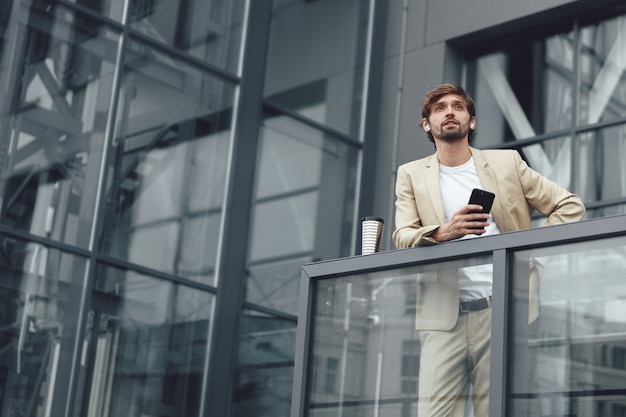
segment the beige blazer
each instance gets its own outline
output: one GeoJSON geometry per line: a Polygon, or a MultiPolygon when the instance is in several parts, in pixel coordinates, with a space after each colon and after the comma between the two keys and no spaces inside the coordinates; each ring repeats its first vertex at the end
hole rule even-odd
{"type": "MultiPolygon", "coordinates": [[[[470,148],[483,189],[496,194],[491,214],[502,233],[531,228],[532,207],[547,217],[545,225],[552,225],[582,220],[585,213],[585,208],[580,198],[530,168],[515,150],[481,150],[470,148]]],[[[442,202],[439,177],[438,157],[434,154],[428,157],[401,165],[398,170],[396,184],[396,199],[395,230],[392,237],[397,249],[436,244],[430,236],[439,225],[446,223],[442,202]]],[[[458,319],[459,293],[459,282],[456,270],[446,270],[431,274],[423,274],[418,277],[418,301],[415,327],[419,330],[451,330],[458,319]]],[[[530,322],[538,315],[537,282],[530,282],[530,322]]],[[[536,280],[536,271],[531,269],[531,280],[536,280]]]]}

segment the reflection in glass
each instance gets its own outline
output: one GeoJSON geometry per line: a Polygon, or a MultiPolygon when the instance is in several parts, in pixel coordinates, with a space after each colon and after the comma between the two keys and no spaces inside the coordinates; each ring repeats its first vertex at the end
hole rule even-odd
{"type": "Polygon", "coordinates": [[[612,127],[580,134],[577,138],[577,144],[580,150],[580,169],[576,172],[581,195],[585,201],[598,201],[622,198],[626,197],[626,125],[618,125],[612,127]]]}
{"type": "Polygon", "coordinates": [[[238,68],[244,21],[244,11],[246,0],[208,0],[172,1],[138,0],[130,0],[129,20],[133,29],[164,43],[234,73],[238,68]]]}
{"type": "Polygon", "coordinates": [[[565,129],[571,126],[572,117],[574,78],[574,52],[573,33],[560,34],[536,41],[518,42],[504,50],[469,61],[467,67],[472,87],[470,91],[475,102],[478,124],[477,136],[474,144],[479,147],[485,147],[500,144],[507,141],[532,137],[539,134],[565,129]]]}
{"type": "Polygon", "coordinates": [[[571,184],[572,178],[571,174],[572,168],[572,163],[571,140],[568,135],[563,137],[555,137],[537,144],[520,147],[519,151],[525,159],[531,168],[539,172],[566,189],[572,189],[571,184]]]}
{"type": "Polygon", "coordinates": [[[94,289],[90,324],[85,341],[86,357],[84,385],[80,387],[82,410],[81,415],[97,415],[101,417],[155,415],[198,416],[202,391],[206,353],[207,338],[213,310],[214,296],[202,291],[130,271],[101,267],[94,289]]]}
{"type": "Polygon", "coordinates": [[[580,124],[592,124],[602,121],[626,117],[626,16],[622,16],[583,28],[580,36],[582,45],[579,49],[581,54],[581,73],[580,94],[581,98],[580,113],[580,124]]]}
{"type": "Polygon", "coordinates": [[[609,205],[597,208],[588,208],[586,214],[586,218],[590,219],[604,217],[614,216],[626,214],[626,204],[615,204],[613,205],[609,205]]]}
{"type": "Polygon", "coordinates": [[[240,328],[239,351],[238,357],[239,361],[236,373],[236,386],[234,396],[234,417],[247,417],[251,416],[266,417],[288,415],[290,411],[296,329],[296,319],[279,318],[250,310],[244,310],[241,317],[240,328]]]}
{"type": "Polygon", "coordinates": [[[92,0],[67,0],[73,3],[76,3],[83,7],[86,7],[94,11],[102,14],[112,19],[116,20],[121,21],[122,17],[124,14],[124,9],[127,2],[124,0],[100,0],[96,1],[92,0]]]}
{"type": "Polygon", "coordinates": [[[270,38],[265,86],[265,96],[269,101],[347,134],[358,136],[362,100],[366,42],[369,23],[369,1],[349,0],[338,2],[331,0],[314,1],[298,0],[294,1],[275,1],[270,38]]]}
{"type": "Polygon", "coordinates": [[[626,405],[623,381],[626,377],[626,319],[626,285],[623,280],[626,270],[626,237],[602,240],[562,246],[549,252],[539,249],[517,253],[515,257],[515,277],[514,284],[515,310],[513,327],[514,341],[512,364],[512,411],[514,416],[565,415],[581,415],[598,416],[615,414],[601,412],[626,405]],[[539,318],[529,324],[528,290],[533,281],[538,283],[539,301],[539,318]]]}
{"type": "Polygon", "coordinates": [[[256,187],[249,254],[247,300],[293,314],[297,313],[301,264],[317,259],[331,259],[349,255],[352,238],[352,212],[354,205],[357,149],[324,133],[285,116],[267,117],[261,131],[256,187]]]}
{"type": "Polygon", "coordinates": [[[2,278],[0,282],[0,383],[1,390],[0,401],[2,416],[16,416],[20,415],[37,416],[49,415],[53,399],[52,394],[57,383],[67,387],[67,380],[61,376],[66,375],[70,365],[60,360],[61,351],[67,355],[73,353],[75,330],[77,318],[72,312],[72,304],[80,304],[81,284],[86,272],[88,261],[35,243],[25,242],[2,235],[0,239],[0,269],[2,278]]]}
{"type": "Polygon", "coordinates": [[[429,290],[444,274],[458,278],[459,272],[467,268],[490,268],[491,257],[487,257],[355,275],[347,277],[318,280],[315,284],[315,303],[311,359],[312,363],[308,376],[307,416],[343,415],[358,416],[384,415],[389,416],[401,416],[416,415],[417,407],[421,351],[420,332],[416,331],[416,313],[434,300],[423,299],[429,290]]]}
{"type": "MultiPolygon", "coordinates": [[[[15,17],[16,26],[9,30],[1,40],[0,103],[0,195],[2,202],[0,219],[2,223],[27,232],[67,243],[86,247],[90,241],[96,194],[108,111],[110,103],[118,36],[97,23],[94,19],[68,10],[61,6],[35,2],[28,11],[33,18],[15,17]]],[[[20,13],[25,10],[17,6],[11,13],[20,13]]]]}
{"type": "Polygon", "coordinates": [[[558,34],[535,40],[516,42],[496,52],[468,60],[465,68],[468,90],[476,101],[478,132],[474,145],[478,147],[496,147],[508,142],[549,134],[560,134],[554,145],[553,138],[542,138],[545,143],[526,146],[523,152],[530,166],[581,196],[587,202],[597,202],[607,206],[589,212],[588,218],[624,213],[618,205],[626,196],[624,133],[621,126],[611,127],[592,132],[576,133],[576,148],[561,132],[573,129],[585,129],[589,125],[621,121],[626,115],[626,14],[593,24],[575,28],[571,32],[558,34]],[[568,188],[570,172],[574,177],[568,188]]]}
{"type": "Polygon", "coordinates": [[[110,209],[102,237],[105,251],[126,260],[207,283],[213,283],[215,262],[218,244],[229,154],[231,117],[234,87],[207,74],[139,44],[132,44],[126,58],[116,145],[113,150],[114,160],[109,173],[112,182],[107,194],[110,209]]]}

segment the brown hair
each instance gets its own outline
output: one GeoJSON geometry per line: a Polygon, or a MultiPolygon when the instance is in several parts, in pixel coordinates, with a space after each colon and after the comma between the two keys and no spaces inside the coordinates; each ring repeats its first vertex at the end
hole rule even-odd
{"type": "MultiPolygon", "coordinates": [[[[449,94],[454,94],[460,96],[464,101],[471,117],[475,117],[475,105],[471,97],[462,87],[452,84],[446,83],[438,86],[428,92],[422,103],[422,117],[428,120],[430,115],[431,107],[442,97],[449,94]]],[[[475,130],[470,130],[468,137],[470,143],[472,141],[475,135],[475,130]]],[[[434,139],[431,132],[427,132],[429,138],[434,144],[434,139]]]]}

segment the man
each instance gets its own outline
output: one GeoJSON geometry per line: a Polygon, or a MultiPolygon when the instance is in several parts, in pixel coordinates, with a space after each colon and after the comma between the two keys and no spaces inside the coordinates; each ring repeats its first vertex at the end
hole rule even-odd
{"type": "MultiPolygon", "coordinates": [[[[547,217],[546,226],[581,220],[586,212],[580,198],[531,169],[514,150],[478,150],[470,146],[477,124],[473,100],[461,87],[443,83],[428,93],[422,104],[422,126],[437,150],[432,156],[401,165],[398,170],[396,186],[396,228],[392,237],[397,248],[431,245],[447,241],[470,238],[531,228],[531,206],[547,217]],[[481,205],[467,204],[473,188],[479,188],[496,194],[491,213],[479,213],[481,205]]],[[[440,272],[432,279],[418,280],[418,300],[416,324],[422,346],[419,381],[418,416],[464,416],[470,384],[473,388],[474,413],[478,417],[488,416],[489,367],[490,355],[492,269],[490,265],[440,272]]]]}

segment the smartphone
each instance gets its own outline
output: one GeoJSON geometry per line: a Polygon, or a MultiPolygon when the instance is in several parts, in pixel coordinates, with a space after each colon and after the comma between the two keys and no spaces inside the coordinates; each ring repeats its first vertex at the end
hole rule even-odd
{"type": "Polygon", "coordinates": [[[484,190],[478,189],[473,189],[469,200],[468,204],[477,204],[482,206],[484,208],[480,211],[475,211],[481,213],[489,213],[491,210],[495,196],[495,194],[484,190]]]}

